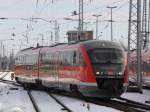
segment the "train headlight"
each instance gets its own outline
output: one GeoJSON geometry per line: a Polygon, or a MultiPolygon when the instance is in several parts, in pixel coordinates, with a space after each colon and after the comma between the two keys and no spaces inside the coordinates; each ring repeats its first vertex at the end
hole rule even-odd
{"type": "Polygon", "coordinates": [[[96,72],[96,75],[100,75],[100,72],[96,72]]]}
{"type": "Polygon", "coordinates": [[[123,73],[122,72],[118,72],[118,75],[122,75],[123,73]]]}

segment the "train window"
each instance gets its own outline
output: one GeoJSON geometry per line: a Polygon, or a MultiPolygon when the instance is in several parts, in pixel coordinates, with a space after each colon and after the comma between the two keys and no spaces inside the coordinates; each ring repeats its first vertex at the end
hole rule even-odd
{"type": "Polygon", "coordinates": [[[66,66],[71,65],[72,61],[71,63],[72,59],[71,61],[71,52],[69,51],[65,51],[67,52],[61,52],[60,59],[60,61],[61,65],[65,65],[66,66]]]}
{"type": "Polygon", "coordinates": [[[67,52],[67,58],[68,56],[67,61],[68,62],[67,65],[69,66],[73,66],[73,60],[74,62],[73,58],[74,52],[70,51],[67,52]]]}
{"type": "Polygon", "coordinates": [[[63,54],[63,65],[66,65],[64,66],[69,65],[69,59],[70,59],[68,54],[69,53],[65,52],[63,54]]]}
{"type": "Polygon", "coordinates": [[[75,67],[76,63],[76,51],[74,51],[73,54],[73,64],[75,67]]]}
{"type": "Polygon", "coordinates": [[[123,54],[121,50],[113,49],[96,49],[92,50],[88,52],[90,58],[93,64],[94,63],[109,63],[107,62],[112,63],[121,63],[122,62],[123,54]]]}

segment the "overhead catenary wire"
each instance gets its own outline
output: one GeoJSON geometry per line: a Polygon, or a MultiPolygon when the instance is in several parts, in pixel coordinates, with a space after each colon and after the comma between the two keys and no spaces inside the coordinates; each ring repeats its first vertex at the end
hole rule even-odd
{"type": "MultiPolygon", "coordinates": [[[[38,9],[39,10],[35,12],[31,18],[30,20],[32,20],[32,17],[34,18],[35,17],[40,17],[41,13],[45,11],[43,10],[47,9],[45,8],[51,5],[49,4],[52,3],[52,0],[46,0],[41,2],[41,1],[37,0],[37,1],[35,0],[36,1],[35,4],[36,7],[36,2],[38,1],[37,7],[38,9]]],[[[32,30],[33,28],[35,32],[36,31],[36,27],[38,24],[39,22],[41,25],[41,21],[40,23],[38,19],[37,22],[30,21],[26,23],[26,29],[23,33],[24,34],[28,33],[29,31],[29,38],[31,33],[32,35],[32,31],[34,33],[32,30]]],[[[113,2],[109,4],[107,4],[107,5],[111,5],[124,3],[125,0],[120,0],[113,2]]],[[[54,18],[58,20],[58,21],[62,21],[63,20],[63,16],[62,18],[58,17],[54,18]]],[[[61,2],[61,0],[55,0],[53,1],[53,5],[55,5],[54,3],[59,2],[61,2]]],[[[60,25],[64,25],[72,22],[70,21],[69,23],[69,20],[66,24],[66,22],[60,24],[60,25]]],[[[93,21],[91,18],[91,20],[87,18],[86,17],[85,15],[85,19],[91,21],[93,21]]],[[[16,31],[16,35],[18,33],[20,35],[22,35],[22,32],[22,30],[20,34],[17,32],[16,31]]],[[[91,12],[95,10],[89,9],[90,13],[91,12]]],[[[116,21],[117,22],[127,22],[125,21],[118,21],[120,20],[116,21]]],[[[104,5],[98,8],[100,9],[102,7],[105,7],[106,5],[104,6],[104,5]]],[[[7,18],[10,19],[19,19],[17,18],[7,18]]],[[[107,25],[106,21],[104,20],[105,21],[100,21],[106,23],[106,25],[104,27],[107,25]]],[[[87,13],[88,13],[88,9],[87,12],[86,12],[86,10],[85,9],[84,13],[87,13]]],[[[96,23],[92,22],[90,22],[92,23],[89,25],[94,24],[96,23]]],[[[47,18],[45,19],[50,19],[48,18],[45,17],[44,19],[47,18]]],[[[91,2],[95,2],[93,1],[95,0],[91,1],[91,2]]],[[[65,1],[67,0],[62,0],[65,1]]],[[[106,29],[107,29],[107,28],[103,28],[106,29]]],[[[35,8],[34,10],[36,10],[35,8]]],[[[96,10],[98,10],[97,8],[96,10]]],[[[49,18],[51,19],[53,18],[49,18]]],[[[92,4],[91,5],[92,7],[92,4]]]]}

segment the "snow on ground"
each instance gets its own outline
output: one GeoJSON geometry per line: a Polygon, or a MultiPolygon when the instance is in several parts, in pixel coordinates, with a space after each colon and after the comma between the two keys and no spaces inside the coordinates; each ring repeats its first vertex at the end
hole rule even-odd
{"type": "MultiPolygon", "coordinates": [[[[1,83],[0,84],[0,112],[35,112],[34,108],[32,104],[26,91],[21,87],[17,87],[12,85],[1,83]],[[11,90],[14,89],[16,90],[11,90]]],[[[97,105],[86,103],[85,102],[74,98],[70,98],[58,96],[60,101],[61,98],[62,102],[63,103],[75,112],[121,112],[114,109],[107,107],[97,105]],[[89,109],[88,111],[88,107],[89,105],[89,109]]],[[[33,95],[37,103],[38,104],[41,111],[42,112],[64,112],[64,110],[62,110],[62,106],[59,105],[55,100],[50,97],[47,93],[39,91],[32,91],[32,95],[33,95]]],[[[6,80],[10,80],[11,79],[10,75],[12,73],[8,73],[10,74],[6,77],[5,78],[6,80]]]]}
{"type": "Polygon", "coordinates": [[[60,105],[46,93],[45,92],[37,91],[32,91],[32,95],[33,95],[36,101],[39,106],[41,112],[51,112],[49,111],[56,112],[64,112],[60,109],[62,109],[62,106],[60,105]]]}
{"type": "Polygon", "coordinates": [[[35,112],[32,104],[30,100],[28,95],[27,95],[26,91],[25,91],[21,88],[16,87],[6,84],[4,84],[0,83],[0,112],[35,112]],[[12,89],[16,88],[14,89],[18,88],[18,90],[10,90],[12,89]]]}
{"type": "Polygon", "coordinates": [[[17,87],[12,85],[6,84],[0,82],[0,112],[35,112],[34,108],[29,98],[29,96],[28,96],[26,91],[24,91],[22,87],[17,87]]]}
{"type": "MultiPolygon", "coordinates": [[[[21,87],[17,87],[9,84],[5,84],[0,82],[0,112],[35,112],[34,108],[32,104],[26,91],[21,87]]],[[[109,107],[101,106],[89,103],[87,103],[83,101],[78,99],[55,95],[59,100],[68,107],[75,112],[121,112],[117,110],[109,107]]],[[[39,91],[33,91],[32,93],[36,99],[36,100],[40,106],[40,110],[43,112],[51,112],[49,111],[56,112],[63,112],[62,107],[58,104],[57,104],[55,100],[50,97],[47,93],[39,91]]],[[[121,96],[124,98],[125,98],[139,102],[144,103],[146,102],[144,101],[150,101],[150,91],[144,89],[143,94],[137,93],[125,93],[121,96]]],[[[11,76],[10,78],[11,73],[11,71],[8,76],[5,77],[6,80],[11,80],[11,76]]]]}
{"type": "Polygon", "coordinates": [[[135,101],[149,105],[150,105],[150,103],[145,103],[145,101],[150,101],[150,90],[143,90],[143,94],[139,93],[137,93],[133,92],[135,93],[129,92],[122,94],[122,96],[121,97],[129,99],[135,101]]]}
{"type": "MultiPolygon", "coordinates": [[[[10,73],[3,78],[3,79],[7,80],[11,80],[11,73],[14,73],[12,72],[8,72],[10,73]]],[[[6,73],[5,71],[4,75],[6,73]]]]}
{"type": "Polygon", "coordinates": [[[68,108],[74,112],[119,112],[121,111],[112,108],[98,105],[89,103],[86,102],[75,98],[70,98],[62,96],[57,95],[53,95],[58,99],[64,104],[68,107],[70,107],[68,108]]]}
{"type": "MultiPolygon", "coordinates": [[[[107,107],[97,105],[84,102],[84,101],[74,98],[64,97],[65,96],[54,95],[55,97],[65,105],[71,110],[74,112],[121,112],[119,111],[118,110],[107,107]],[[88,109],[89,106],[89,111],[88,109]]],[[[39,91],[32,91],[32,94],[36,100],[36,101],[40,108],[41,112],[50,112],[48,111],[52,110],[52,112],[62,112],[64,111],[62,106],[57,103],[54,99],[50,97],[47,93],[39,91]]]]}

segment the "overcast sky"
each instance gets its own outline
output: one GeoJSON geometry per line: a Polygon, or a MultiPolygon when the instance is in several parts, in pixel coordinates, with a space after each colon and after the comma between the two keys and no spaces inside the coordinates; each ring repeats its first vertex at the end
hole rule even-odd
{"type": "MultiPolygon", "coordinates": [[[[9,19],[2,20],[1,18],[0,23],[0,40],[6,40],[2,42],[9,53],[12,49],[15,49],[15,52],[20,49],[22,49],[26,47],[35,46],[37,42],[40,43],[42,42],[42,34],[44,38],[44,45],[47,45],[51,43],[51,37],[50,39],[51,33],[52,31],[54,37],[54,23],[50,23],[42,20],[36,20],[30,21],[30,18],[42,18],[48,21],[53,20],[57,20],[59,24],[60,33],[59,31],[60,39],[61,43],[62,42],[66,41],[66,32],[69,30],[74,30],[78,27],[78,22],[76,21],[68,21],[63,19],[66,18],[78,19],[78,16],[72,16],[72,12],[75,11],[79,12],[78,11],[78,0],[0,0],[0,17],[4,17],[9,19]],[[29,39],[29,42],[27,42],[26,35],[29,39]],[[16,34],[13,37],[12,34],[16,34]],[[8,40],[10,39],[15,39],[13,40],[8,40]]],[[[95,35],[95,17],[91,16],[94,14],[100,14],[103,16],[99,18],[99,38],[105,40],[110,40],[110,24],[107,20],[111,19],[110,18],[110,9],[106,8],[108,6],[117,6],[117,7],[113,12],[113,17],[115,21],[113,26],[114,30],[114,39],[116,40],[127,41],[124,39],[120,37],[122,37],[126,38],[127,36],[128,20],[128,15],[129,7],[128,9],[129,1],[127,0],[84,0],[84,21],[86,22],[90,22],[87,26],[88,31],[89,30],[93,30],[94,32],[94,37],[95,35]]]]}

